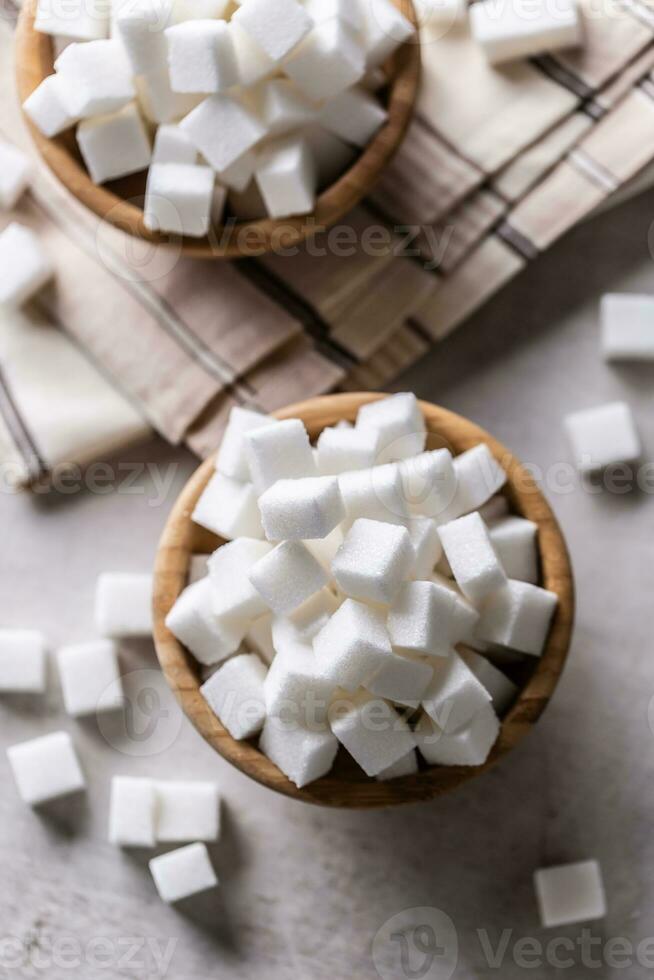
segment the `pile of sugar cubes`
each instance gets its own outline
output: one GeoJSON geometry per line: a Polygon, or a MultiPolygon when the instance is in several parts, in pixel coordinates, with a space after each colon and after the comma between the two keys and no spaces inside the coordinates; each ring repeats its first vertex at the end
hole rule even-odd
{"type": "Polygon", "coordinates": [[[43,134],[51,138],[75,125],[80,153],[94,183],[101,183],[148,169],[144,219],[148,229],[201,237],[221,222],[228,196],[231,213],[240,218],[283,218],[312,212],[318,191],[338,178],[388,118],[377,93],[387,80],[382,67],[396,48],[411,37],[415,29],[390,0],[113,0],[112,4],[74,0],[63,13],[55,0],[38,0],[35,29],[55,36],[61,51],[55,62],[55,73],[45,79],[23,105],[26,113],[43,134]]]}
{"type": "Polygon", "coordinates": [[[234,739],[259,738],[259,747],[299,788],[328,773],[341,744],[370,778],[389,779],[418,771],[418,751],[427,764],[474,766],[483,765],[499,733],[499,717],[510,707],[518,689],[492,660],[496,652],[516,659],[541,655],[558,598],[540,586],[536,525],[510,513],[501,491],[507,476],[483,443],[454,458],[447,449],[425,450],[427,430],[415,396],[403,392],[361,406],[354,425],[343,422],[322,431],[314,448],[300,419],[277,420],[238,406],[232,410],[213,475],[197,503],[192,520],[228,540],[206,560],[198,556],[189,583],[167,616],[167,626],[206,671],[201,693],[234,739]]]}

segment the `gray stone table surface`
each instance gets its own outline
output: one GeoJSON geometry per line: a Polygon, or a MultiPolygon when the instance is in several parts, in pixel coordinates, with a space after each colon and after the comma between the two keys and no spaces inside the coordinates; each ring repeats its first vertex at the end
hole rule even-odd
{"type": "MultiPolygon", "coordinates": [[[[590,492],[572,476],[561,420],[566,412],[622,397],[632,404],[649,461],[654,451],[653,368],[609,368],[598,356],[597,304],[602,290],[654,291],[654,263],[647,247],[653,196],[647,194],[585,224],[535,264],[397,384],[477,420],[541,471],[572,551],[578,588],[578,617],[571,656],[555,698],[533,734],[495,769],[449,797],[426,804],[373,813],[311,808],[272,794],[244,778],[210,750],[177,710],[160,680],[150,643],[122,644],[121,653],[131,707],[127,732],[118,723],[76,722],[65,716],[55,680],[45,701],[5,698],[0,701],[0,736],[5,746],[60,727],[73,732],[89,779],[88,796],[36,814],[19,802],[3,752],[0,756],[0,977],[112,978],[356,980],[378,976],[371,952],[374,936],[389,918],[408,908],[441,910],[409,913],[416,925],[435,923],[438,945],[432,958],[430,932],[413,933],[404,966],[398,960],[398,939],[376,944],[375,960],[382,977],[472,978],[647,977],[654,971],[654,737],[650,724],[654,679],[652,627],[654,501],[646,488],[628,493],[590,492]],[[106,842],[109,786],[112,773],[217,779],[225,797],[223,837],[212,853],[222,882],[221,890],[171,909],[158,900],[147,869],[148,853],[123,853],[106,842]],[[610,911],[604,921],[549,932],[539,927],[531,876],[536,867],[589,857],[601,860],[610,911]],[[141,702],[137,694],[145,683],[160,699],[141,702]]],[[[93,585],[100,570],[148,569],[169,508],[195,463],[190,456],[154,441],[113,462],[115,490],[108,492],[101,472],[96,487],[53,497],[1,494],[1,624],[44,629],[52,646],[93,636],[93,585]]]]}

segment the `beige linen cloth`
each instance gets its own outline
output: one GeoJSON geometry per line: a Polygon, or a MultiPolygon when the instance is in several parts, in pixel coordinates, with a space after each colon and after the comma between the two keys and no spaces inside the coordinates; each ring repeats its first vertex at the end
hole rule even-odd
{"type": "MultiPolygon", "coordinates": [[[[25,312],[0,314],[0,464],[9,478],[24,485],[66,463],[82,464],[119,449],[152,429],[204,456],[214,448],[230,407],[238,402],[269,410],[290,401],[337,389],[381,388],[422,355],[567,230],[620,191],[654,162],[654,8],[645,0],[582,0],[586,41],[583,48],[492,69],[463,27],[440,33],[436,26],[423,25],[423,80],[417,114],[402,149],[369,200],[327,241],[323,235],[293,256],[276,256],[230,264],[182,259],[166,250],[140,246],[86,213],[36,161],[33,188],[12,217],[34,226],[56,264],[56,282],[25,312]]],[[[29,147],[14,91],[11,15],[0,22],[0,136],[29,147]]]]}

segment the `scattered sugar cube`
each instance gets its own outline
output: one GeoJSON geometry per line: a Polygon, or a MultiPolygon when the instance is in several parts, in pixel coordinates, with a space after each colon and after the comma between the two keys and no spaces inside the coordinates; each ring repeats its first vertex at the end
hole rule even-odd
{"type": "Polygon", "coordinates": [[[409,515],[404,495],[400,470],[397,466],[389,464],[345,473],[339,475],[339,485],[346,512],[346,521],[349,526],[360,517],[388,523],[407,524],[409,515]]]}
{"type": "Polygon", "coordinates": [[[587,474],[596,472],[615,464],[634,462],[640,457],[641,451],[640,441],[629,404],[623,402],[614,402],[567,415],[563,421],[572,448],[576,466],[581,473],[587,474]]]}
{"type": "Polygon", "coordinates": [[[470,7],[470,24],[472,36],[481,47],[489,61],[493,64],[576,46],[581,43],[581,27],[575,0],[563,0],[553,9],[543,0],[537,4],[527,0],[514,0],[509,4],[496,0],[485,0],[470,7]]]}
{"type": "Polygon", "coordinates": [[[442,449],[422,453],[399,462],[399,471],[404,496],[411,514],[431,518],[441,523],[460,515],[452,511],[457,489],[457,479],[450,450],[442,449]]]}
{"type": "Polygon", "coordinates": [[[153,578],[151,574],[113,573],[103,573],[98,578],[95,597],[95,619],[98,632],[103,636],[113,638],[152,635],[152,608],[153,578]]]}
{"type": "Polygon", "coordinates": [[[11,210],[28,187],[31,171],[31,164],[25,153],[0,138],[0,209],[11,210]]]}
{"type": "Polygon", "coordinates": [[[328,677],[345,690],[354,691],[372,678],[392,654],[391,644],[385,625],[385,617],[381,611],[351,599],[346,599],[314,638],[313,645],[318,665],[323,674],[328,677]]]}
{"type": "Polygon", "coordinates": [[[534,882],[541,922],[544,927],[550,928],[603,918],[606,914],[606,901],[600,865],[596,860],[587,860],[538,870],[534,874],[534,882]]]}
{"type": "Polygon", "coordinates": [[[155,163],[149,169],[144,210],[144,224],[149,230],[203,238],[209,230],[214,191],[215,177],[213,170],[209,167],[172,163],[155,163]]]}
{"type": "Polygon", "coordinates": [[[331,19],[318,24],[289,56],[284,65],[285,72],[309,98],[315,101],[331,99],[359,81],[365,73],[365,59],[363,50],[357,37],[343,20],[331,19]]]}
{"type": "Polygon", "coordinates": [[[556,594],[529,583],[509,580],[505,587],[488,596],[481,609],[481,615],[477,628],[477,634],[480,639],[505,646],[523,653],[540,656],[543,650],[552,618],[559,599],[556,594]]]}
{"type": "Polygon", "coordinates": [[[78,118],[71,114],[66,103],[65,83],[60,76],[53,74],[44,79],[23,104],[23,109],[30,119],[45,136],[53,137],[70,128],[77,122],[78,118]]]}
{"type": "Polygon", "coordinates": [[[389,634],[393,647],[405,653],[442,657],[447,657],[451,650],[451,640],[454,619],[456,615],[456,594],[451,590],[433,582],[421,581],[414,581],[403,584],[389,611],[387,625],[389,634]]]}
{"type": "Polygon", "coordinates": [[[116,648],[114,643],[108,639],[64,646],[57,651],[57,661],[65,708],[68,714],[76,717],[115,710],[123,707],[124,699],[116,648]]]}
{"type": "Polygon", "coordinates": [[[277,66],[274,60],[269,57],[261,46],[245,31],[233,19],[230,23],[230,29],[237,60],[240,82],[245,87],[253,86],[274,72],[277,66]]]}
{"type": "Polygon", "coordinates": [[[459,651],[462,658],[468,667],[491,695],[494,708],[498,716],[502,717],[515,701],[518,693],[518,687],[485,657],[474,650],[460,646],[459,651]]]}
{"type": "Polygon", "coordinates": [[[382,699],[373,697],[365,692],[333,702],[330,718],[333,733],[368,776],[376,776],[407,755],[415,746],[415,738],[408,725],[392,706],[382,699]]]}
{"type": "Polygon", "coordinates": [[[332,563],[332,572],[340,588],[348,595],[356,599],[386,604],[394,601],[402,585],[409,577],[414,563],[415,555],[409,534],[405,527],[360,518],[356,520],[347,534],[332,563]]]}
{"type": "Polygon", "coordinates": [[[104,0],[70,0],[64,4],[57,0],[38,0],[34,25],[35,30],[41,33],[86,41],[107,37],[109,29],[109,15],[108,6],[104,0]]]}
{"type": "Polygon", "coordinates": [[[53,277],[54,269],[38,238],[30,229],[12,221],[0,234],[0,268],[2,272],[0,279],[0,306],[19,307],[31,298],[53,277]]]}
{"type": "Polygon", "coordinates": [[[172,90],[181,93],[202,93],[207,94],[225,91],[238,83],[238,65],[230,31],[226,22],[221,20],[190,20],[167,28],[165,33],[168,46],[168,60],[172,90]]]}
{"type": "Polygon", "coordinates": [[[45,639],[42,633],[34,630],[20,629],[0,629],[0,693],[44,693],[46,688],[46,662],[45,639]]]}
{"type": "Polygon", "coordinates": [[[535,523],[519,517],[510,516],[493,523],[489,528],[489,535],[494,548],[504,568],[508,578],[537,584],[538,579],[538,556],[536,543],[538,528],[535,523]]]}
{"type": "Polygon", "coordinates": [[[455,578],[463,594],[474,603],[505,585],[507,580],[504,570],[491,542],[486,526],[479,514],[475,512],[443,525],[439,529],[441,542],[455,578]]]}
{"type": "Polygon", "coordinates": [[[197,503],[192,515],[192,520],[216,534],[228,539],[236,538],[242,536],[253,538],[264,538],[264,533],[261,523],[256,494],[252,483],[236,481],[219,473],[215,473],[205,488],[197,503]]]}
{"type": "Polygon", "coordinates": [[[70,44],[55,62],[56,75],[61,81],[61,90],[65,106],[70,117],[80,119],[113,112],[121,108],[134,99],[136,94],[130,64],[119,40],[112,39],[70,44]]]}
{"type": "Polygon", "coordinates": [[[433,678],[422,699],[423,708],[433,721],[447,734],[458,731],[470,724],[472,720],[486,704],[491,702],[491,696],[458,654],[453,650],[445,660],[433,661],[435,665],[433,678]]]}
{"type": "Polygon", "coordinates": [[[399,46],[413,37],[415,32],[414,27],[395,5],[391,0],[367,0],[363,5],[364,20],[363,37],[367,69],[373,68],[382,64],[390,57],[399,46]]]}
{"type": "Polygon", "coordinates": [[[258,747],[299,789],[327,774],[332,767],[338,748],[338,740],[329,730],[308,730],[296,725],[289,725],[278,717],[267,718],[258,747]]]}
{"type": "Polygon", "coordinates": [[[321,125],[345,141],[362,148],[366,146],[387,120],[388,114],[377,99],[364,90],[355,87],[342,92],[323,107],[318,118],[321,125]]]}
{"type": "Polygon", "coordinates": [[[199,662],[208,666],[218,663],[236,651],[242,641],[248,626],[247,620],[234,620],[218,619],[213,612],[213,590],[208,577],[187,587],[178,598],[166,618],[166,626],[181,643],[185,645],[199,662]]]}
{"type": "Polygon", "coordinates": [[[298,419],[290,419],[248,431],[245,435],[246,454],[256,489],[260,495],[278,480],[317,476],[317,471],[308,435],[303,423],[298,419]]]}
{"type": "Polygon", "coordinates": [[[369,469],[376,464],[379,441],[379,434],[373,430],[358,430],[352,427],[342,428],[336,427],[324,428],[317,441],[317,464],[320,473],[326,475],[337,475],[345,472],[369,469]]]}
{"type": "Polygon", "coordinates": [[[268,608],[259,594],[249,580],[249,572],[255,564],[272,550],[272,544],[255,539],[239,538],[224,545],[215,551],[209,560],[208,567],[211,582],[213,598],[212,604],[214,614],[219,617],[237,620],[253,620],[267,612],[268,608]]]}
{"type": "Polygon", "coordinates": [[[266,134],[265,126],[239,100],[228,95],[218,93],[210,96],[202,102],[181,121],[180,126],[215,171],[219,172],[224,171],[245,153],[256,145],[266,134]]]}
{"type": "Polygon", "coordinates": [[[264,123],[270,136],[281,136],[314,122],[318,115],[318,109],[290,79],[276,78],[267,81],[248,93],[248,99],[264,123]]]}
{"type": "Polygon", "coordinates": [[[303,543],[298,541],[286,541],[277,546],[268,554],[257,562],[250,571],[250,580],[270,608],[279,615],[285,615],[298,607],[308,598],[328,583],[328,577],[324,570],[307,549],[303,543]]]}
{"type": "Polygon", "coordinates": [[[347,171],[357,157],[355,149],[318,124],[313,124],[302,130],[303,139],[307,142],[313,155],[317,170],[318,188],[320,190],[331,185],[347,171]]]}
{"type": "Polygon", "coordinates": [[[147,130],[135,104],[131,103],[116,112],[98,116],[82,121],[77,130],[77,141],[85,164],[93,181],[98,184],[147,169],[151,159],[151,148],[147,130]]]}
{"type": "Polygon", "coordinates": [[[268,672],[264,684],[266,711],[269,717],[278,717],[309,730],[320,730],[324,727],[331,698],[336,687],[335,682],[323,673],[319,662],[310,646],[295,645],[278,648],[277,654],[268,672]]]}
{"type": "Polygon", "coordinates": [[[372,694],[406,706],[418,707],[433,677],[434,668],[429,664],[417,659],[411,659],[393,654],[385,660],[382,666],[364,686],[372,694]]]}
{"type": "Polygon", "coordinates": [[[148,863],[158,892],[164,902],[173,903],[200,892],[216,887],[218,883],[205,843],[193,843],[154,858],[148,863]]]}
{"type": "Polygon", "coordinates": [[[22,800],[32,806],[37,806],[56,798],[83,790],[86,784],[71,737],[67,732],[59,731],[11,746],[7,750],[8,760],[22,800]]]}
{"type": "Polygon", "coordinates": [[[324,476],[279,480],[267,489],[258,500],[264,532],[269,541],[313,539],[324,539],[345,517],[345,510],[337,477],[324,476]]]}
{"type": "Polygon", "coordinates": [[[180,164],[195,165],[197,161],[197,150],[177,124],[163,124],[158,127],[155,138],[152,159],[152,164],[180,164]]]}
{"type": "Polygon", "coordinates": [[[654,360],[654,297],[645,295],[606,294],[601,297],[600,310],[601,342],[603,357],[609,361],[623,361],[654,360]]]}
{"type": "Polygon", "coordinates": [[[193,841],[216,841],[220,833],[220,800],[216,784],[208,781],[157,781],[154,785],[157,806],[156,827],[156,840],[163,843],[193,841]]]}
{"type": "Polygon", "coordinates": [[[275,650],[272,637],[272,616],[269,614],[257,618],[250,626],[244,637],[244,643],[247,649],[251,649],[257,653],[266,664],[270,664],[275,656],[275,650]]]}
{"type": "Polygon", "coordinates": [[[412,577],[419,580],[429,579],[442,555],[442,547],[439,536],[437,523],[432,518],[424,517],[417,517],[410,520],[407,525],[414,551],[414,563],[412,573],[412,577]]]}
{"type": "Polygon", "coordinates": [[[154,847],[156,843],[155,823],[156,801],[154,783],[152,779],[118,776],[113,776],[111,784],[111,791],[109,825],[109,839],[111,843],[124,847],[154,847]]]}
{"type": "Polygon", "coordinates": [[[449,734],[442,731],[427,714],[423,714],[419,720],[414,732],[418,748],[425,760],[430,764],[441,765],[481,766],[485,763],[497,739],[500,727],[499,721],[489,701],[475,716],[469,726],[459,731],[449,734]]]}
{"type": "Polygon", "coordinates": [[[255,173],[255,178],[270,217],[281,218],[305,214],[311,211],[314,207],[317,184],[317,173],[312,155],[308,145],[300,136],[292,135],[269,144],[260,156],[255,173]]]}
{"type": "Polygon", "coordinates": [[[232,17],[232,21],[248,34],[274,62],[279,62],[287,56],[311,30],[312,20],[301,4],[293,0],[244,0],[232,17]]]}
{"type": "Polygon", "coordinates": [[[251,474],[245,446],[245,434],[249,431],[268,425],[274,424],[275,420],[270,416],[239,406],[235,406],[231,410],[226,428],[216,458],[216,470],[233,479],[244,482],[251,480],[251,474]]]}
{"type": "Polygon", "coordinates": [[[206,701],[233,738],[238,739],[250,738],[260,731],[266,716],[264,692],[264,683],[267,671],[265,666],[255,654],[241,654],[229,660],[212,675],[202,686],[200,690],[206,701]]]}
{"type": "Polygon", "coordinates": [[[457,484],[456,494],[451,513],[452,518],[477,510],[502,488],[506,482],[506,473],[493,456],[486,444],[480,444],[454,458],[454,468],[457,484]]]}
{"type": "Polygon", "coordinates": [[[426,439],[425,421],[416,398],[412,393],[399,393],[361,406],[357,415],[356,428],[364,431],[372,429],[378,433],[380,441],[378,461],[382,463],[411,457],[424,451],[426,439]]]}
{"type": "Polygon", "coordinates": [[[164,31],[173,24],[173,0],[132,0],[121,7],[116,20],[116,32],[124,46],[134,75],[149,77],[164,71],[167,63],[167,45],[164,31]]]}

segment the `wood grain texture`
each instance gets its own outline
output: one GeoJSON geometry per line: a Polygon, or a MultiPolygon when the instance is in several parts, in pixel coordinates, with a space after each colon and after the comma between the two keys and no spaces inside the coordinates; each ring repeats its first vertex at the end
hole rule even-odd
{"type": "MultiPolygon", "coordinates": [[[[142,240],[176,247],[189,257],[225,259],[261,255],[274,249],[287,250],[323,228],[329,228],[354,208],[371,189],[401,144],[412,116],[420,80],[420,48],[417,37],[397,50],[386,68],[389,79],[387,108],[388,120],[348,171],[335,183],[318,196],[314,212],[308,216],[275,220],[240,221],[216,227],[206,239],[183,238],[151,232],[144,226],[142,205],[145,187],[145,174],[140,174],[99,186],[92,182],[85,168],[77,147],[73,130],[54,138],[47,138],[25,117],[34,142],[47,165],[67,189],[92,212],[125,232],[142,240]]],[[[22,104],[43,80],[54,71],[51,38],[34,30],[35,0],[25,0],[20,16],[16,37],[17,88],[22,104]]],[[[393,0],[396,4],[417,27],[417,20],[412,0],[393,0]]]]}
{"type": "MultiPolygon", "coordinates": [[[[519,697],[502,722],[500,736],[485,765],[478,767],[424,767],[419,773],[383,783],[367,778],[344,750],[340,751],[331,774],[299,790],[251,742],[236,741],[226,732],[199,692],[200,680],[196,662],[165,626],[165,617],[186,584],[191,553],[212,552],[222,540],[191,522],[191,514],[214,469],[214,458],[208,459],[198,468],[175,505],[163,533],[156,558],[154,593],[154,639],[161,667],[182,708],[204,738],[228,761],[263,785],[294,798],[314,804],[355,808],[370,808],[426,800],[453,789],[487,769],[520,742],[537,721],[553,693],[564,666],[569,647],[574,616],[574,588],[568,552],[556,519],[528,470],[498,441],[467,419],[429,403],[420,402],[428,430],[428,449],[447,447],[456,455],[484,441],[509,474],[506,492],[513,511],[537,523],[541,567],[541,584],[558,595],[559,601],[542,658],[529,658],[519,697]]],[[[386,396],[375,393],[351,393],[318,398],[290,406],[275,413],[278,418],[301,417],[314,440],[323,428],[343,419],[354,421],[360,405],[386,396]]]]}

